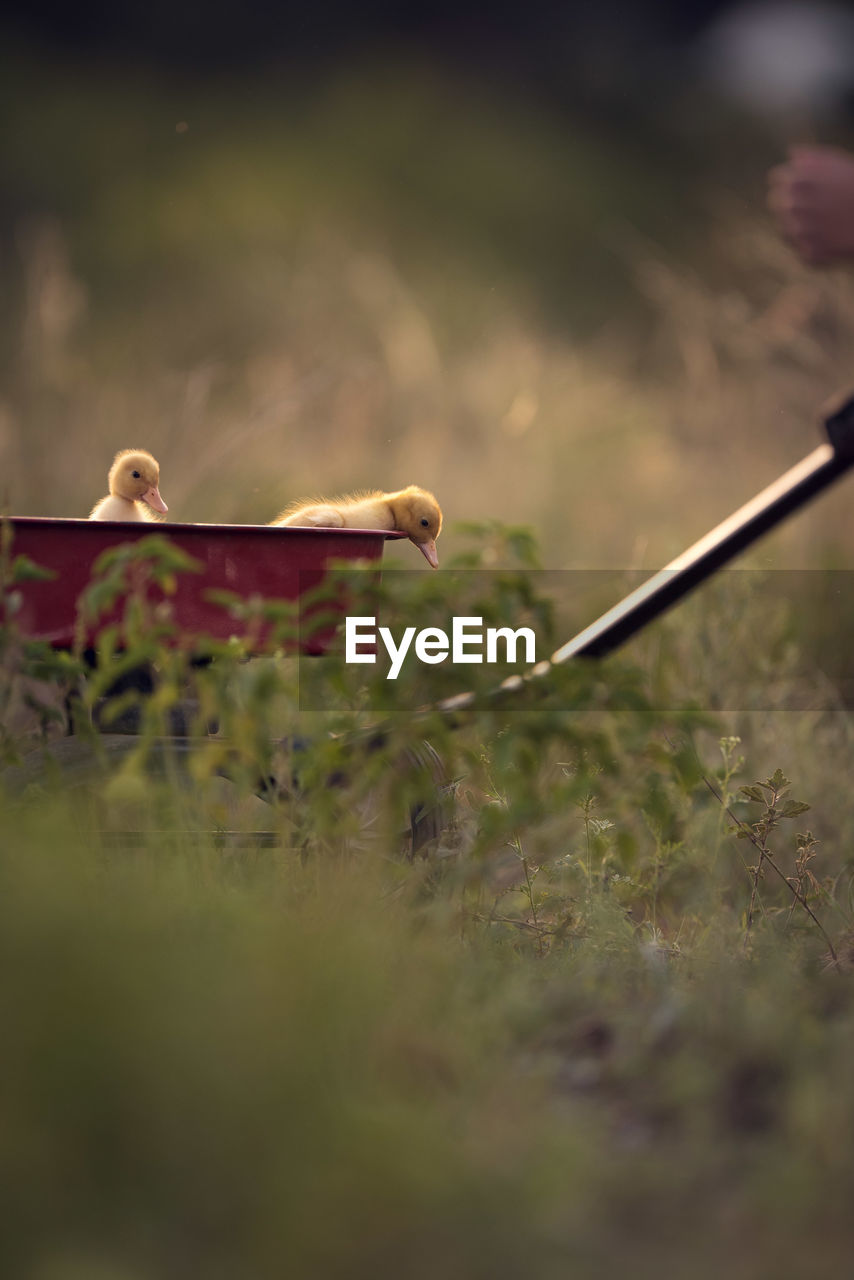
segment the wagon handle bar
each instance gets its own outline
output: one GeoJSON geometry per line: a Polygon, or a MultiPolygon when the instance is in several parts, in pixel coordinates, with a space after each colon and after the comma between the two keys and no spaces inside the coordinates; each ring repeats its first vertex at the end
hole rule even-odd
{"type": "MultiPolygon", "coordinates": [[[[631,593],[553,653],[550,658],[529,668],[524,674],[509,677],[494,691],[496,696],[515,692],[531,681],[543,678],[554,667],[577,657],[605,657],[672,606],[744,549],[800,508],[854,466],[854,394],[848,393],[827,406],[821,417],[827,440],[631,593]]],[[[469,708],[477,702],[475,693],[463,693],[446,699],[425,710],[437,710],[449,714],[469,708]]]]}

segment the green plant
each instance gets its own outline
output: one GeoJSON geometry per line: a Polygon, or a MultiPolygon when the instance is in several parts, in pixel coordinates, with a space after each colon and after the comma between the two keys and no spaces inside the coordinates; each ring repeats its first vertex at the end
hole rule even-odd
{"type": "Polygon", "coordinates": [[[29,581],[49,581],[53,576],[52,571],[36,564],[26,555],[13,555],[11,527],[0,519],[0,761],[11,763],[20,760],[20,746],[30,738],[43,742],[64,731],[67,720],[66,702],[80,675],[80,666],[73,656],[53,650],[49,644],[31,639],[22,633],[17,618],[21,605],[20,585],[29,581]]]}
{"type": "MultiPolygon", "coordinates": [[[[808,867],[808,863],[815,857],[817,842],[811,833],[797,836],[797,850],[794,876],[786,876],[779,863],[778,857],[768,843],[782,821],[797,817],[811,809],[808,803],[787,798],[792,784],[779,768],[766,780],[740,786],[739,794],[744,800],[761,805],[763,810],[755,821],[749,824],[735,816],[723,796],[714,791],[734,825],[738,839],[749,840],[758,853],[756,864],[745,865],[751,888],[750,897],[745,916],[744,945],[748,946],[757,911],[767,916],[771,914],[760,893],[760,884],[765,878],[766,870],[771,870],[777,879],[787,887],[793,898],[785,917],[787,927],[791,921],[794,908],[799,906],[824,939],[833,964],[838,967],[838,957],[831,939],[812,907],[811,900],[827,900],[829,896],[808,867]]],[[[725,776],[727,783],[732,775],[730,768],[732,743],[721,744],[725,758],[725,776]]],[[[784,908],[776,908],[773,914],[778,914],[784,908]]]]}

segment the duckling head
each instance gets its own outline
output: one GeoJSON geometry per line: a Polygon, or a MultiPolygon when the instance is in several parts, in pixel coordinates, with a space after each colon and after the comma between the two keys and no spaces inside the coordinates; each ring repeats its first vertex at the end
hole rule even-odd
{"type": "Polygon", "coordinates": [[[145,501],[148,505],[165,514],[168,509],[159,492],[159,465],[152,455],[143,450],[124,450],[117,454],[109,473],[109,489],[111,494],[132,501],[145,501]]]}
{"type": "Polygon", "coordinates": [[[441,530],[442,522],[441,508],[433,495],[417,486],[412,485],[392,496],[390,502],[395,522],[395,528],[406,533],[419,549],[434,569],[438,567],[436,540],[441,530]]]}

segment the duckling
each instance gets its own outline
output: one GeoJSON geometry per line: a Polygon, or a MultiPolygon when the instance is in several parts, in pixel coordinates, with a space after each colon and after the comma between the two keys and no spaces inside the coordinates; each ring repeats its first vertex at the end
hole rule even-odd
{"type": "Polygon", "coordinates": [[[442,525],[442,512],[436,499],[431,493],[413,484],[392,494],[375,491],[360,493],[339,499],[294,504],[284,510],[271,524],[285,526],[397,530],[406,533],[434,569],[438,567],[436,544],[442,525]]]}
{"type": "Polygon", "coordinates": [[[108,476],[109,494],[98,502],[90,514],[89,520],[155,521],[155,518],[148,508],[152,507],[165,514],[168,509],[159,492],[159,465],[151,454],[143,450],[122,450],[116,456],[108,476]]]}

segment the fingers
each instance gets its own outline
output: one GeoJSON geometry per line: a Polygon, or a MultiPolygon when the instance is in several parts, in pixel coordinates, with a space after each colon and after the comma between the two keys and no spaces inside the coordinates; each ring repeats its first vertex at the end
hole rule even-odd
{"type": "Polygon", "coordinates": [[[799,208],[799,196],[790,167],[786,165],[777,167],[769,173],[766,199],[769,210],[774,217],[783,236],[792,243],[802,230],[802,212],[799,208]]]}
{"type": "Polygon", "coordinates": [[[772,169],[768,174],[767,193],[767,205],[775,220],[782,235],[804,261],[811,265],[819,265],[825,258],[820,237],[816,231],[815,208],[815,184],[813,179],[814,155],[810,148],[791,148],[789,161],[772,169]]]}
{"type": "Polygon", "coordinates": [[[854,155],[836,147],[795,146],[790,149],[787,162],[772,169],[768,174],[767,203],[781,233],[808,265],[824,265],[854,257],[854,155]]]}

